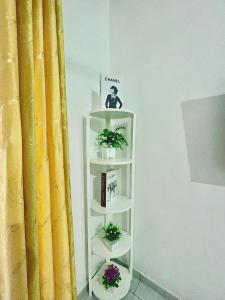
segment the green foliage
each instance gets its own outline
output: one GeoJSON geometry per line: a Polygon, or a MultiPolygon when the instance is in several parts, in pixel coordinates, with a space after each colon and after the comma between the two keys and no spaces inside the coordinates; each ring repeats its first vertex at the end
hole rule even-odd
{"type": "Polygon", "coordinates": [[[104,234],[103,238],[109,241],[115,241],[119,240],[122,234],[119,227],[110,222],[110,223],[103,228],[104,234]]]}
{"type": "Polygon", "coordinates": [[[123,146],[127,146],[128,144],[126,137],[121,133],[117,132],[123,129],[125,129],[127,128],[123,126],[119,126],[113,131],[107,129],[107,128],[102,131],[97,137],[96,139],[97,139],[99,145],[102,146],[109,148],[121,149],[122,151],[123,147],[123,146]]]}

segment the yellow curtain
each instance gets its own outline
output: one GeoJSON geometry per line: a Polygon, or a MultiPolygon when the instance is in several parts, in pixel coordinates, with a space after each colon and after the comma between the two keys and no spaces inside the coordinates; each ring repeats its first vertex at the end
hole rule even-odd
{"type": "Polygon", "coordinates": [[[0,155],[0,300],[49,300],[55,299],[59,300],[76,299],[74,263],[73,234],[72,214],[70,194],[67,116],[66,105],[62,15],[61,0],[0,0],[0,155]]]}

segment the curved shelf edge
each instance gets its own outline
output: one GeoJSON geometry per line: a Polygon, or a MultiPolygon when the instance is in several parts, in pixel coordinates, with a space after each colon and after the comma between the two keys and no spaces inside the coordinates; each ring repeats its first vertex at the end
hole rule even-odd
{"type": "Polygon", "coordinates": [[[106,259],[108,258],[110,259],[120,257],[126,253],[131,249],[131,238],[129,234],[127,232],[123,231],[122,230],[122,235],[118,243],[118,245],[116,249],[112,251],[109,250],[104,243],[103,239],[102,238],[102,233],[97,234],[92,240],[91,246],[93,254],[97,255],[106,259]]]}
{"type": "Polygon", "coordinates": [[[102,276],[104,272],[104,271],[107,267],[107,264],[103,264],[103,265],[93,278],[92,280],[93,292],[98,299],[105,300],[117,300],[121,299],[126,296],[126,295],[129,291],[131,282],[131,275],[128,269],[125,268],[117,263],[113,262],[111,262],[119,268],[121,277],[121,280],[119,284],[119,287],[114,289],[112,293],[109,288],[107,291],[106,289],[102,284],[102,276]]]}
{"type": "Polygon", "coordinates": [[[102,110],[94,110],[90,112],[90,116],[99,118],[103,119],[107,118],[116,119],[128,118],[132,118],[134,117],[134,113],[133,112],[128,110],[114,109],[104,109],[102,110]]]}
{"type": "Polygon", "coordinates": [[[99,159],[91,159],[90,162],[91,164],[102,165],[123,165],[132,164],[132,159],[114,159],[110,160],[98,158],[99,159]]]}
{"type": "Polygon", "coordinates": [[[98,213],[103,214],[107,214],[122,213],[128,211],[132,206],[132,199],[125,196],[118,196],[116,200],[111,203],[110,203],[108,207],[102,207],[100,203],[96,200],[94,199],[92,202],[92,210],[98,213]]]}

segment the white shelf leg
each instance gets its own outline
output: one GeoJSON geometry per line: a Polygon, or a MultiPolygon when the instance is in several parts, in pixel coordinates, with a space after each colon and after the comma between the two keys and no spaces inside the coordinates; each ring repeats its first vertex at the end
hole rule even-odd
{"type": "Polygon", "coordinates": [[[90,169],[90,165],[89,146],[90,148],[89,141],[89,137],[90,121],[90,117],[86,118],[86,165],[87,163],[86,170],[87,182],[86,186],[87,198],[87,212],[88,238],[88,270],[89,290],[89,296],[92,296],[92,286],[91,267],[91,234],[90,230],[91,226],[90,222],[91,212],[91,204],[90,206],[91,198],[90,200],[91,194],[91,185],[90,181],[91,181],[90,169]]]}

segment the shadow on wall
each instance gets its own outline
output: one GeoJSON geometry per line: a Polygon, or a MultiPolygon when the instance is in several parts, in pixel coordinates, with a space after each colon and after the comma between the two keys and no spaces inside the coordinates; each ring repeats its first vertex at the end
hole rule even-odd
{"type": "Polygon", "coordinates": [[[225,186],[225,95],[220,95],[218,96],[204,98],[183,102],[181,105],[184,125],[190,170],[191,180],[195,182],[217,185],[225,186]]]}

